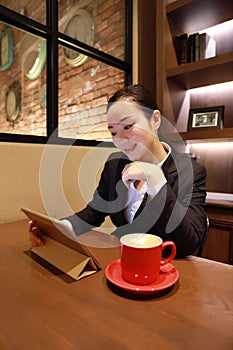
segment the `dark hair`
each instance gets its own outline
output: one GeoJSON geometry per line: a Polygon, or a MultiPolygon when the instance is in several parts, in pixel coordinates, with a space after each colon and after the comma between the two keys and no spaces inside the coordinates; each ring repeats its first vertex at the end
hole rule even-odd
{"type": "Polygon", "coordinates": [[[123,98],[129,98],[140,105],[150,109],[153,111],[157,109],[158,109],[157,105],[154,99],[150,93],[144,86],[139,84],[134,84],[136,85],[130,85],[122,89],[117,91],[114,95],[112,95],[108,101],[107,108],[107,112],[111,105],[111,104],[123,98]]]}

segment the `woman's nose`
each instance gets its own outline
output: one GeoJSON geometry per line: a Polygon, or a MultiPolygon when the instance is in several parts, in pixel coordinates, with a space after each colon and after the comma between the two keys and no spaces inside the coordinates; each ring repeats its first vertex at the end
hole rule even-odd
{"type": "Polygon", "coordinates": [[[127,133],[123,128],[122,130],[118,130],[117,134],[117,138],[122,139],[128,139],[127,134],[127,133]]]}

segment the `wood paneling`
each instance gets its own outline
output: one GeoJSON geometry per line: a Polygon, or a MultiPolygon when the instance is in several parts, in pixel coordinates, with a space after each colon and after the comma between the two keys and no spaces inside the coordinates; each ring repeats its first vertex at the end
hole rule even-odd
{"type": "Polygon", "coordinates": [[[227,203],[226,205],[217,203],[207,203],[207,212],[210,222],[210,228],[209,235],[207,239],[203,253],[203,257],[225,263],[233,264],[233,203],[227,203]]]}

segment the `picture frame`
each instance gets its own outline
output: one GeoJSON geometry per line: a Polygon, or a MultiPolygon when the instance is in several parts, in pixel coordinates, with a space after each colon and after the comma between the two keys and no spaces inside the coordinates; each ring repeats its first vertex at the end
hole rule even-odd
{"type": "Polygon", "coordinates": [[[199,108],[191,109],[189,110],[188,127],[188,131],[197,131],[201,129],[203,130],[206,129],[218,129],[223,128],[224,106],[215,106],[213,107],[199,108]]]}

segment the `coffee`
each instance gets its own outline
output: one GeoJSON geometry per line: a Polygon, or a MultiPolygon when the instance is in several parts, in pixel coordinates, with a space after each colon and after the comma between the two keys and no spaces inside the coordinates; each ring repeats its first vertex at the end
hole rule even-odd
{"type": "Polygon", "coordinates": [[[156,246],[162,243],[162,240],[158,237],[153,235],[147,234],[132,234],[126,236],[122,239],[122,243],[127,245],[130,246],[142,248],[147,248],[156,246]]]}
{"type": "Polygon", "coordinates": [[[171,241],[163,242],[161,238],[157,236],[149,234],[139,233],[135,233],[133,234],[129,234],[124,236],[120,238],[121,244],[121,264],[122,276],[127,282],[132,283],[136,285],[145,285],[149,284],[153,282],[158,278],[160,271],[160,267],[170,262],[174,258],[176,253],[176,249],[175,244],[171,241]],[[171,249],[171,254],[166,258],[162,260],[162,252],[168,245],[171,249]]]}

